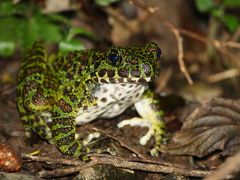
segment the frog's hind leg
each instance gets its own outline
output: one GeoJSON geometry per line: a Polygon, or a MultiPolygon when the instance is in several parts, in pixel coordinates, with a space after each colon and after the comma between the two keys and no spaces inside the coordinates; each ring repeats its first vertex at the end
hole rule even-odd
{"type": "Polygon", "coordinates": [[[41,116],[42,112],[50,111],[51,107],[51,90],[45,86],[45,82],[50,81],[49,79],[46,81],[46,73],[50,71],[47,65],[47,57],[46,52],[44,48],[41,43],[35,43],[32,47],[27,53],[21,64],[21,68],[18,75],[17,95],[17,99],[18,109],[20,113],[20,117],[23,123],[28,136],[31,129],[32,129],[36,132],[43,138],[50,141],[50,134],[45,132],[49,132],[49,128],[45,120],[41,116]]]}

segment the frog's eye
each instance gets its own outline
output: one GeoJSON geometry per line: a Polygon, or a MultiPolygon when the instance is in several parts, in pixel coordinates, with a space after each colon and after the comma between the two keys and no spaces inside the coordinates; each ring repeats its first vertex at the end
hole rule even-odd
{"type": "Polygon", "coordinates": [[[156,55],[159,60],[162,55],[162,52],[160,48],[157,48],[156,51],[156,55]]]}
{"type": "Polygon", "coordinates": [[[120,59],[118,55],[114,54],[110,54],[108,58],[112,63],[114,65],[116,65],[117,61],[120,59]]]}

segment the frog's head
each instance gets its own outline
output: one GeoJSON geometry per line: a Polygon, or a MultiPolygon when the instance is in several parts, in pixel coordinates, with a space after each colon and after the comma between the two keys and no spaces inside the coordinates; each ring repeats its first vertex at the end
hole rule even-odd
{"type": "Polygon", "coordinates": [[[155,78],[159,76],[160,70],[160,63],[161,51],[156,43],[151,42],[146,44],[146,45],[141,47],[137,46],[129,47],[118,47],[114,46],[102,52],[97,53],[93,55],[92,60],[94,65],[91,71],[91,78],[100,83],[114,83],[121,82],[119,83],[130,82],[148,82],[155,78]]]}

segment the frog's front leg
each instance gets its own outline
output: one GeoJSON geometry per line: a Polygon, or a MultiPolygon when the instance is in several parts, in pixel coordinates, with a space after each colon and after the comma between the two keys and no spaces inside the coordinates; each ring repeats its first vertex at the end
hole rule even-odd
{"type": "Polygon", "coordinates": [[[140,101],[136,102],[134,105],[140,117],[135,117],[130,119],[124,120],[119,123],[118,124],[119,129],[120,128],[126,125],[135,126],[146,127],[149,129],[147,133],[142,137],[140,139],[140,145],[144,145],[149,141],[151,137],[155,137],[155,145],[153,149],[152,149],[150,153],[154,156],[158,156],[160,146],[163,141],[165,134],[165,125],[163,121],[162,120],[162,111],[159,110],[159,105],[158,100],[155,100],[153,96],[154,96],[152,92],[147,92],[140,101]]]}
{"type": "Polygon", "coordinates": [[[53,108],[52,117],[52,122],[50,127],[53,140],[54,143],[61,152],[65,154],[71,155],[75,157],[80,157],[80,155],[84,161],[84,155],[88,152],[86,147],[82,144],[84,143],[78,139],[77,140],[78,135],[76,132],[76,128],[75,113],[71,113],[71,107],[62,99],[60,99],[53,108]]]}

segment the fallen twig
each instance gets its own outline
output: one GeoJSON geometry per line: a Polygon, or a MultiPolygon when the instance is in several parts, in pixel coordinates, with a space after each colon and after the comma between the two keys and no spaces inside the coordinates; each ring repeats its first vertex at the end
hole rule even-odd
{"type": "Polygon", "coordinates": [[[129,161],[124,159],[116,158],[113,156],[110,157],[91,157],[92,161],[83,165],[80,165],[68,168],[62,169],[58,169],[50,171],[41,171],[37,174],[42,177],[57,177],[64,176],[82,171],[84,169],[97,165],[103,165],[101,164],[116,166],[114,167],[129,169],[134,170],[138,170],[151,172],[162,173],[173,173],[186,176],[203,177],[213,172],[209,171],[195,170],[194,169],[180,168],[172,166],[172,167],[168,166],[150,163],[145,163],[135,162],[129,161]]]}

